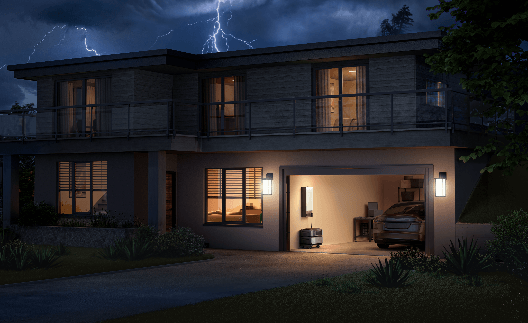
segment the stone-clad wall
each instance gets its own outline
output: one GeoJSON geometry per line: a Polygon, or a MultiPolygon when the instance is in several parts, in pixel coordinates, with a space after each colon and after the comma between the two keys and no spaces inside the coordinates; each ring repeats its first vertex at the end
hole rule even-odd
{"type": "Polygon", "coordinates": [[[194,102],[200,101],[199,96],[199,89],[198,76],[197,72],[192,74],[182,74],[174,76],[173,85],[173,99],[175,103],[176,124],[175,128],[179,132],[190,135],[196,135],[198,128],[198,109],[196,105],[185,105],[176,103],[177,101],[194,102]]]}
{"type": "MultiPolygon", "coordinates": [[[[39,108],[52,107],[54,104],[53,95],[54,97],[54,82],[52,78],[46,78],[37,81],[37,98],[36,107],[39,108]]],[[[39,112],[36,117],[37,117],[36,131],[38,139],[48,137],[53,131],[53,117],[54,113],[51,111],[47,112],[39,112]]]]}
{"type": "MultiPolygon", "coordinates": [[[[112,72],[111,87],[111,92],[112,102],[127,102],[134,101],[134,70],[117,70],[112,72]]],[[[128,115],[127,106],[114,106],[112,109],[112,131],[127,131],[127,117],[128,115]]]]}
{"type": "MultiPolygon", "coordinates": [[[[311,96],[311,64],[294,64],[296,65],[278,66],[248,69],[247,72],[247,100],[301,97],[306,97],[311,96]]],[[[287,133],[293,131],[293,101],[279,101],[274,102],[253,103],[251,107],[252,121],[251,125],[253,134],[253,128],[271,128],[288,127],[280,132],[287,133]]],[[[296,126],[311,126],[311,105],[310,100],[304,100],[295,102],[295,122],[296,126]]],[[[249,119],[249,112],[247,107],[246,114],[249,119]]],[[[304,129],[300,131],[306,132],[310,130],[304,129]]]]}
{"type": "MultiPolygon", "coordinates": [[[[415,90],[415,59],[413,55],[408,55],[404,56],[399,56],[372,58],[369,59],[369,93],[379,92],[400,91],[415,90]]],[[[390,129],[391,117],[391,110],[390,95],[382,96],[369,96],[369,120],[366,121],[371,124],[370,130],[385,129],[390,129]],[[389,126],[376,126],[376,124],[381,125],[381,124],[389,126]]],[[[415,123],[416,117],[415,98],[416,94],[395,94],[393,97],[393,115],[394,129],[404,129],[416,126],[396,125],[396,123],[415,123]]]]}

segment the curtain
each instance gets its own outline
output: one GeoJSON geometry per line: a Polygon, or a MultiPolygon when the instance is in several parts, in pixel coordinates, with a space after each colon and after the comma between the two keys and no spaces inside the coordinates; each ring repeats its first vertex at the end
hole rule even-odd
{"type": "MultiPolygon", "coordinates": [[[[236,129],[238,130],[237,134],[244,134],[246,126],[245,125],[245,104],[235,104],[235,121],[236,129]]],[[[234,101],[241,101],[245,100],[245,76],[234,76],[234,101]]]]}
{"type": "MultiPolygon", "coordinates": [[[[316,127],[331,127],[331,98],[326,98],[324,99],[316,99],[316,127]]],[[[329,83],[330,75],[330,69],[322,69],[316,71],[316,96],[322,96],[329,95],[330,89],[329,83]]],[[[319,132],[323,132],[330,131],[330,128],[321,128],[316,130],[319,132]]]]}
{"type": "MultiPolygon", "coordinates": [[[[57,111],[58,121],[57,130],[59,134],[69,134],[76,131],[75,123],[75,108],[58,109],[57,111]]],[[[79,85],[71,81],[58,82],[59,91],[57,99],[58,99],[58,106],[70,106],[75,105],[75,85],[79,85]]]]}
{"type": "MultiPolygon", "coordinates": [[[[94,108],[94,117],[93,128],[96,132],[102,134],[100,135],[107,136],[111,131],[111,126],[112,106],[101,106],[94,108]]],[[[101,79],[95,79],[95,104],[111,103],[111,78],[103,78],[101,79]]]]}
{"type": "MultiPolygon", "coordinates": [[[[356,126],[365,125],[366,123],[366,108],[367,96],[358,96],[357,99],[356,109],[357,122],[356,126]]],[[[366,93],[366,66],[356,66],[356,93],[366,93]]],[[[365,130],[367,127],[358,127],[357,130],[365,130]]]]}
{"type": "MultiPolygon", "coordinates": [[[[218,135],[218,133],[212,131],[219,131],[220,129],[221,116],[220,111],[221,105],[210,105],[208,106],[203,106],[203,121],[204,131],[208,131],[207,130],[209,126],[209,131],[214,132],[209,135],[214,136],[218,135]],[[207,119],[206,111],[209,111],[209,119],[207,119]]],[[[221,98],[221,89],[218,87],[221,87],[221,78],[211,78],[202,80],[203,88],[203,102],[206,103],[220,102],[221,98]]]]}

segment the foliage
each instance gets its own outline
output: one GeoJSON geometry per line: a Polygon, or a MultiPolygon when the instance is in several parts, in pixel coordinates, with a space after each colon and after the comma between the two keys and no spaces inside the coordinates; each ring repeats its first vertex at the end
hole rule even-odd
{"type": "Polygon", "coordinates": [[[520,249],[521,245],[525,245],[528,246],[528,213],[522,210],[522,209],[512,211],[510,214],[502,214],[497,217],[498,222],[491,222],[492,226],[491,231],[495,237],[493,240],[487,242],[488,250],[494,257],[504,261],[512,261],[511,257],[516,253],[516,249],[520,249]]]}
{"type": "Polygon", "coordinates": [[[29,245],[17,239],[3,246],[0,252],[0,269],[15,270],[22,271],[20,270],[42,268],[46,269],[53,268],[57,266],[56,260],[61,256],[56,254],[56,251],[51,249],[37,250],[34,245],[29,245]]]}
{"type": "Polygon", "coordinates": [[[384,36],[391,35],[395,35],[403,33],[404,25],[412,25],[413,19],[409,17],[413,15],[410,13],[409,8],[405,4],[398,12],[396,16],[392,13],[392,25],[388,23],[388,19],[384,19],[381,24],[381,35],[384,36]]]}
{"type": "MultiPolygon", "coordinates": [[[[506,6],[500,1],[486,1],[454,0],[449,2],[441,0],[440,4],[426,10],[441,9],[437,12],[429,14],[431,20],[438,19],[443,12],[447,13],[452,9],[451,15],[463,24],[454,28],[455,24],[438,29],[449,32],[443,38],[440,52],[433,55],[425,55],[427,64],[431,65],[431,70],[436,74],[444,73],[449,74],[464,73],[466,78],[460,80],[462,87],[490,106],[483,114],[471,114],[475,116],[495,117],[504,115],[506,110],[514,110],[517,114],[514,124],[521,126],[527,122],[527,118],[521,118],[527,113],[525,104],[528,100],[528,80],[525,76],[528,69],[527,53],[520,47],[527,34],[523,31],[528,28],[528,2],[523,2],[516,6],[506,6]]],[[[497,155],[505,157],[502,161],[483,168],[480,172],[487,171],[491,173],[494,169],[505,170],[506,175],[511,176],[515,168],[528,160],[528,152],[524,148],[528,142],[528,127],[521,127],[522,131],[505,136],[507,144],[497,155]]],[[[461,156],[459,159],[465,162],[491,152],[497,151],[498,141],[495,135],[485,147],[477,146],[469,156],[461,156]]],[[[487,131],[494,131],[497,127],[509,129],[513,126],[509,120],[498,122],[491,121],[487,131]]]]}
{"type": "Polygon", "coordinates": [[[365,291],[362,291],[362,288],[352,282],[347,280],[343,282],[337,283],[328,278],[322,278],[324,279],[314,281],[313,283],[317,286],[325,286],[329,287],[333,290],[341,293],[350,294],[357,294],[362,292],[365,293],[365,291]]]}
{"type": "Polygon", "coordinates": [[[459,244],[459,249],[456,251],[452,241],[450,240],[451,244],[450,248],[452,253],[446,254],[444,251],[443,253],[446,258],[446,269],[451,272],[457,275],[476,275],[482,270],[491,266],[489,262],[489,257],[479,259],[478,254],[478,250],[476,248],[476,241],[474,246],[473,243],[473,238],[468,250],[467,244],[467,240],[465,237],[462,245],[459,238],[458,240],[459,244]]]}
{"type": "Polygon", "coordinates": [[[399,261],[390,259],[388,263],[386,258],[385,260],[386,267],[383,266],[379,259],[380,267],[376,266],[373,270],[371,269],[365,276],[365,280],[369,283],[377,287],[396,288],[405,286],[405,282],[409,279],[409,271],[404,272],[399,261]],[[374,276],[371,276],[373,272],[374,276]]]}
{"type": "Polygon", "coordinates": [[[194,234],[190,228],[180,227],[168,233],[159,236],[156,242],[160,256],[175,257],[195,255],[203,255],[204,253],[203,249],[204,241],[204,237],[194,234]]]}
{"type": "Polygon", "coordinates": [[[21,208],[18,221],[18,225],[23,226],[40,226],[57,225],[60,215],[56,212],[54,207],[42,201],[38,203],[30,203],[25,205],[21,208]]]}
{"type": "Polygon", "coordinates": [[[20,235],[18,234],[14,231],[8,228],[0,228],[0,248],[9,243],[15,240],[20,238],[20,235]]]}
{"type": "Polygon", "coordinates": [[[419,252],[419,250],[412,247],[403,251],[399,251],[394,254],[391,251],[391,259],[399,262],[404,270],[416,270],[420,272],[429,273],[439,273],[445,269],[445,265],[441,262],[439,256],[434,256],[428,257],[425,253],[419,252]]]}

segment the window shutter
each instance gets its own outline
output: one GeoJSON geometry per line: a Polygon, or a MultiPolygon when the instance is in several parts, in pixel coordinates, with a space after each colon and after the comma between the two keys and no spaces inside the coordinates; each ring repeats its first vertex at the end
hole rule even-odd
{"type": "Polygon", "coordinates": [[[107,161],[94,161],[93,164],[92,168],[93,176],[92,181],[93,189],[96,190],[107,190],[107,161]]]}
{"type": "Polygon", "coordinates": [[[59,162],[59,191],[70,191],[72,188],[72,171],[71,167],[70,162],[59,162]]]}
{"type": "Polygon", "coordinates": [[[222,196],[222,170],[220,169],[208,169],[207,172],[207,198],[221,198],[222,196]]]}
{"type": "Polygon", "coordinates": [[[262,195],[261,183],[262,175],[262,168],[246,168],[246,199],[260,199],[262,195]]]}

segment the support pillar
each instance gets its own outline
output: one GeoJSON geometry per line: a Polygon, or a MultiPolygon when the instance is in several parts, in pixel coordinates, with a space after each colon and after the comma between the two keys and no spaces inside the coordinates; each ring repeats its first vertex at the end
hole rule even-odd
{"type": "Polygon", "coordinates": [[[2,170],[3,174],[2,178],[3,192],[3,228],[9,227],[13,222],[17,222],[19,211],[19,159],[18,155],[3,155],[3,165],[2,170]]]}
{"type": "Polygon", "coordinates": [[[148,154],[148,226],[154,226],[155,230],[159,230],[164,234],[166,231],[166,165],[166,151],[149,151],[148,154]]]}

